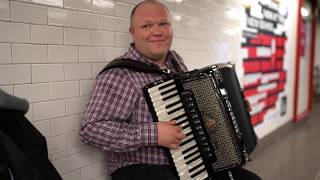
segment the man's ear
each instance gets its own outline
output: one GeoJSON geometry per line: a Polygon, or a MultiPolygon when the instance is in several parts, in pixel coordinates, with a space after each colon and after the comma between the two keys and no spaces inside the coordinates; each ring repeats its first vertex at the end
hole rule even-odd
{"type": "Polygon", "coordinates": [[[134,33],[134,28],[133,27],[129,27],[129,31],[131,35],[134,33]]]}

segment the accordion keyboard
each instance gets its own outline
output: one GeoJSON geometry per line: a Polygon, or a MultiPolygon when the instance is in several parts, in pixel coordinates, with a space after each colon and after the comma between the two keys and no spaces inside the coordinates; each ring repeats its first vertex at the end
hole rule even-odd
{"type": "MultiPolygon", "coordinates": [[[[178,93],[176,85],[173,80],[165,82],[148,89],[148,92],[159,121],[176,120],[177,124],[182,128],[184,133],[186,134],[186,138],[183,139],[180,144],[180,148],[175,150],[171,149],[170,152],[178,174],[181,180],[193,179],[200,180],[206,179],[208,176],[203,159],[196,141],[196,137],[192,130],[191,125],[186,112],[183,101],[188,101],[192,100],[191,97],[183,97],[182,99],[178,93]]],[[[196,112],[194,112],[192,117],[197,118],[196,112]]],[[[188,102],[190,108],[192,108],[192,103],[188,102]]],[[[188,113],[192,112],[189,108],[188,113]]],[[[206,155],[209,156],[213,154],[206,155]]]]}

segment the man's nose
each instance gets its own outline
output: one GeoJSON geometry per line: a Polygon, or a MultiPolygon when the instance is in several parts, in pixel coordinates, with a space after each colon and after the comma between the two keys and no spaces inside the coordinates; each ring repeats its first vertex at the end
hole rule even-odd
{"type": "Polygon", "coordinates": [[[152,30],[153,34],[154,35],[161,35],[163,32],[163,28],[161,26],[157,25],[156,24],[153,28],[153,32],[152,30]]]}

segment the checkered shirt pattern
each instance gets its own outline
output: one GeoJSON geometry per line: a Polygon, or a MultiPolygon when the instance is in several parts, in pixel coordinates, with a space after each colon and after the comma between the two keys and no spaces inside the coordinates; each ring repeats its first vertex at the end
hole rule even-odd
{"type": "MultiPolygon", "coordinates": [[[[162,75],[139,72],[127,69],[117,68],[112,68],[100,74],[95,81],[90,96],[89,101],[85,109],[85,113],[81,123],[80,136],[81,141],[94,146],[104,151],[106,155],[107,165],[107,170],[109,174],[122,167],[134,164],[150,164],[169,165],[168,160],[163,148],[157,145],[157,125],[153,120],[142,91],[142,89],[145,85],[165,77],[162,75]]],[[[182,71],[188,71],[182,60],[182,58],[173,51],[170,51],[167,57],[166,64],[167,69],[173,72],[177,72],[174,64],[178,65],[182,71]],[[177,63],[172,63],[174,61],[177,63]]],[[[137,52],[132,43],[127,52],[116,59],[130,59],[136,61],[140,61],[149,64],[151,61],[147,59],[137,52]]]]}

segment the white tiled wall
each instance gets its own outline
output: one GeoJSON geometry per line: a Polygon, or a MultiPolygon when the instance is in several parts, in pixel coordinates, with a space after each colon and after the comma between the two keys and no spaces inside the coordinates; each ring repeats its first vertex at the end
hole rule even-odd
{"type": "MultiPolygon", "coordinates": [[[[30,104],[30,109],[26,116],[43,134],[47,139],[50,159],[65,180],[107,180],[105,173],[104,157],[102,152],[80,142],[78,137],[79,123],[82,117],[84,106],[87,101],[91,86],[96,75],[103,68],[107,61],[125,52],[131,39],[128,33],[129,18],[132,7],[141,0],[0,0],[0,88],[16,96],[27,98],[30,104]]],[[[220,61],[233,60],[239,60],[241,32],[240,26],[242,10],[240,6],[240,1],[234,0],[163,0],[174,16],[174,40],[173,47],[184,57],[187,64],[190,68],[200,67],[220,61]],[[239,13],[239,17],[235,19],[229,16],[227,12],[239,13]]]]}

